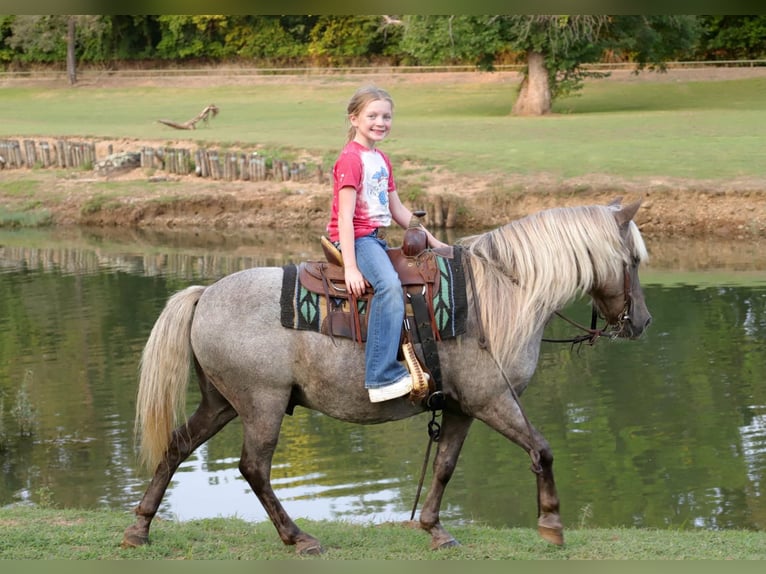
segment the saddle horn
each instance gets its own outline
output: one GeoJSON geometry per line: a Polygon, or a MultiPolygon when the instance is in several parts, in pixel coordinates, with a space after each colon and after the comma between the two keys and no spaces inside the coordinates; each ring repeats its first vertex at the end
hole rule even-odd
{"type": "Polygon", "coordinates": [[[422,225],[422,218],[426,216],[426,211],[422,210],[418,210],[413,212],[409,223],[404,235],[402,246],[402,250],[405,255],[413,257],[424,251],[427,247],[427,238],[425,230],[422,225]]]}

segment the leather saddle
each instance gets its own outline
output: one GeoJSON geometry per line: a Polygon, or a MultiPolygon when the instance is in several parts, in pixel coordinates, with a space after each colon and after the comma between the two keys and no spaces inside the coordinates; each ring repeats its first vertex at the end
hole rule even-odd
{"type": "MultiPolygon", "coordinates": [[[[366,292],[359,298],[347,292],[345,285],[342,254],[326,237],[322,237],[321,242],[327,261],[310,261],[301,263],[298,268],[299,281],[304,288],[325,298],[327,309],[326,317],[319,328],[326,335],[351,338],[360,343],[366,341],[367,327],[367,311],[374,294],[373,288],[368,285],[366,292]]],[[[412,317],[416,314],[411,305],[417,305],[427,311],[434,339],[439,340],[439,334],[434,321],[433,296],[439,290],[440,274],[437,256],[453,258],[453,247],[438,250],[428,249],[426,234],[419,222],[424,212],[415,212],[404,236],[402,247],[388,250],[388,254],[401,282],[407,307],[406,317],[412,317]]]]}

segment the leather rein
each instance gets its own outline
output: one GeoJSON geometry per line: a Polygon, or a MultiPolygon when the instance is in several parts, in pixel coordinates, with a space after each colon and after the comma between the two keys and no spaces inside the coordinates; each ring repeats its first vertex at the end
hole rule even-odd
{"type": "Polygon", "coordinates": [[[629,320],[632,303],[631,279],[628,265],[624,263],[623,267],[624,283],[623,288],[624,302],[624,306],[617,323],[613,326],[617,328],[607,331],[608,323],[601,329],[597,328],[598,313],[595,303],[592,308],[591,325],[587,327],[568,318],[558,311],[553,312],[555,315],[579,329],[586,332],[581,335],[577,335],[569,338],[561,339],[542,338],[542,342],[559,343],[570,343],[574,346],[586,342],[590,345],[595,344],[596,340],[602,336],[615,337],[620,331],[625,321],[629,320]]]}

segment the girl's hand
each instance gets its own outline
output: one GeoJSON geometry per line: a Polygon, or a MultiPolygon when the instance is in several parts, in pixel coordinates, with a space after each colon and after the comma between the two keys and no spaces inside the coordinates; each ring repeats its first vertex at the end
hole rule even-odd
{"type": "Polygon", "coordinates": [[[366,281],[358,268],[345,266],[344,277],[346,288],[350,294],[359,297],[363,295],[366,289],[366,281]]]}

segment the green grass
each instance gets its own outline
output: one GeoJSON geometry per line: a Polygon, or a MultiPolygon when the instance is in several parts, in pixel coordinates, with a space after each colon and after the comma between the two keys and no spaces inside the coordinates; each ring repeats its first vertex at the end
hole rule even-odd
{"type": "Polygon", "coordinates": [[[32,177],[21,180],[0,180],[0,195],[11,197],[34,197],[43,187],[43,182],[33,177],[32,177]]]}
{"type": "Polygon", "coordinates": [[[38,204],[34,204],[21,211],[9,210],[0,205],[0,228],[26,228],[41,227],[49,225],[52,220],[52,215],[49,210],[42,208],[38,204]]]}
{"type": "MultiPolygon", "coordinates": [[[[362,525],[340,522],[298,520],[299,527],[320,539],[326,552],[316,560],[398,559],[403,560],[573,560],[766,559],[766,533],[746,531],[691,531],[636,529],[573,529],[566,532],[565,547],[556,547],[544,542],[532,528],[496,529],[478,525],[446,526],[461,543],[460,547],[434,552],[429,549],[430,538],[425,532],[398,524],[362,525]]],[[[120,547],[124,529],[134,521],[128,512],[107,511],[63,510],[15,506],[0,509],[2,536],[0,543],[0,559],[68,559],[89,560],[142,559],[146,560],[205,559],[297,559],[294,549],[283,545],[270,522],[251,523],[237,518],[220,518],[179,522],[155,519],[150,536],[151,544],[139,548],[125,549],[120,547]]]]}
{"type": "MultiPolygon", "coordinates": [[[[466,83],[407,83],[406,78],[392,78],[387,86],[396,101],[394,131],[384,146],[398,163],[407,157],[425,165],[442,166],[458,173],[526,174],[548,173],[564,179],[588,174],[611,174],[629,178],[655,176],[724,180],[736,177],[761,177],[766,160],[766,131],[755,128],[766,124],[766,78],[705,82],[626,82],[603,80],[587,82],[581,95],[556,102],[551,117],[521,118],[509,115],[517,87],[510,81],[466,83]]],[[[216,86],[193,88],[134,87],[106,88],[87,86],[76,88],[4,88],[2,96],[4,114],[0,136],[55,136],[151,139],[161,141],[190,138],[201,144],[260,146],[283,151],[306,149],[322,157],[326,167],[342,145],[346,130],[344,112],[347,99],[364,78],[308,78],[304,81],[280,85],[216,86]],[[185,122],[209,103],[215,103],[222,112],[207,126],[189,132],[173,130],[156,122],[160,117],[185,122]]]]}

